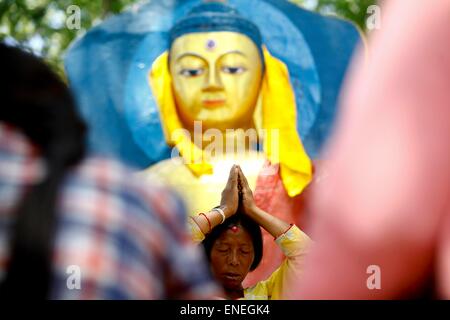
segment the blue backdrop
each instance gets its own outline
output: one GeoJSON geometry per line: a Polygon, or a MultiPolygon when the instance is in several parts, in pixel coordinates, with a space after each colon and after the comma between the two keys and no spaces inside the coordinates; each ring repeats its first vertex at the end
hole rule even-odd
{"type": "MultiPolygon", "coordinates": [[[[111,18],[93,28],[71,46],[65,58],[65,65],[70,84],[76,96],[80,110],[90,129],[88,141],[91,152],[117,157],[134,167],[143,168],[170,156],[170,150],[165,141],[156,104],[148,83],[148,74],[153,61],[167,48],[168,31],[174,23],[201,0],[166,0],[150,2],[111,18]]],[[[242,14],[260,27],[265,45],[273,55],[281,60],[288,66],[297,101],[298,116],[297,127],[308,154],[313,158],[317,157],[330,132],[337,109],[337,98],[345,72],[355,47],[361,38],[354,25],[344,20],[322,16],[300,8],[284,0],[228,0],[242,14]]]]}

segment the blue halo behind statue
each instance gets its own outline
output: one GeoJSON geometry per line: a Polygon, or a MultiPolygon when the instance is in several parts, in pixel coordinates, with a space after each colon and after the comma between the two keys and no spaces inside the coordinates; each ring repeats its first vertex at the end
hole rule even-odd
{"type": "MultiPolygon", "coordinates": [[[[167,50],[168,32],[175,21],[184,16],[199,0],[169,0],[149,3],[112,18],[91,30],[71,47],[65,60],[68,77],[79,103],[81,112],[90,127],[89,144],[92,152],[114,156],[137,168],[143,168],[169,157],[171,150],[166,144],[160,121],[159,112],[148,82],[148,74],[153,62],[163,51],[167,50]]],[[[358,31],[352,24],[342,20],[318,15],[281,0],[229,0],[229,4],[237,8],[241,15],[254,22],[260,28],[264,43],[272,54],[287,65],[295,92],[298,112],[297,128],[308,153],[313,158],[317,156],[329,133],[336,111],[336,102],[343,77],[355,46],[360,38],[358,31]]]]}

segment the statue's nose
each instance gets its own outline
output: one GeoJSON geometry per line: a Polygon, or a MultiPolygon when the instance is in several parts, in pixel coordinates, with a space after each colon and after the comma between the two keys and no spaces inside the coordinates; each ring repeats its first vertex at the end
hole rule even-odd
{"type": "Polygon", "coordinates": [[[207,76],[205,80],[205,84],[203,90],[206,91],[218,91],[223,90],[223,86],[219,71],[215,68],[209,68],[207,76]]]}

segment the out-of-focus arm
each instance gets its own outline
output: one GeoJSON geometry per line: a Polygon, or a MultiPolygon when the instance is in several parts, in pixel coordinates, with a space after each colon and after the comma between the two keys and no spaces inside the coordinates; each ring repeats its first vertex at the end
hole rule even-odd
{"type": "Polygon", "coordinates": [[[296,298],[329,298],[334,299],[407,297],[418,291],[427,279],[433,259],[434,249],[443,214],[448,213],[450,148],[449,144],[450,130],[450,1],[402,1],[385,1],[386,7],[382,8],[382,29],[374,33],[371,43],[369,60],[364,63],[362,54],[353,66],[341,106],[342,114],[336,131],[327,153],[327,177],[315,187],[313,201],[314,214],[311,235],[316,245],[307,258],[304,276],[298,281],[296,298]],[[367,272],[371,265],[380,268],[381,289],[368,290],[367,282],[372,273],[367,272]]]}

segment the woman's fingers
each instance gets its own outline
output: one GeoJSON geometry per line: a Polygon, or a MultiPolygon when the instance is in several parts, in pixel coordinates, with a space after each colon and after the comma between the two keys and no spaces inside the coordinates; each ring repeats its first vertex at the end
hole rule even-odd
{"type": "Polygon", "coordinates": [[[231,190],[236,188],[238,183],[238,170],[236,165],[233,165],[231,169],[230,168],[230,172],[227,184],[227,188],[231,189],[231,190]]]}
{"type": "Polygon", "coordinates": [[[220,205],[225,207],[222,209],[225,211],[225,215],[228,217],[235,213],[237,209],[238,205],[239,198],[238,193],[238,187],[237,189],[238,184],[239,174],[237,166],[233,165],[230,171],[229,177],[226,185],[222,192],[221,202],[220,205]]]}
{"type": "Polygon", "coordinates": [[[253,194],[246,178],[240,167],[238,169],[239,173],[239,177],[240,185],[242,189],[242,198],[244,210],[244,213],[250,215],[255,205],[253,197],[253,194]]]}
{"type": "Polygon", "coordinates": [[[241,185],[244,191],[245,190],[250,190],[250,186],[249,188],[248,182],[245,176],[240,167],[238,167],[240,182],[241,180],[241,185]]]}

